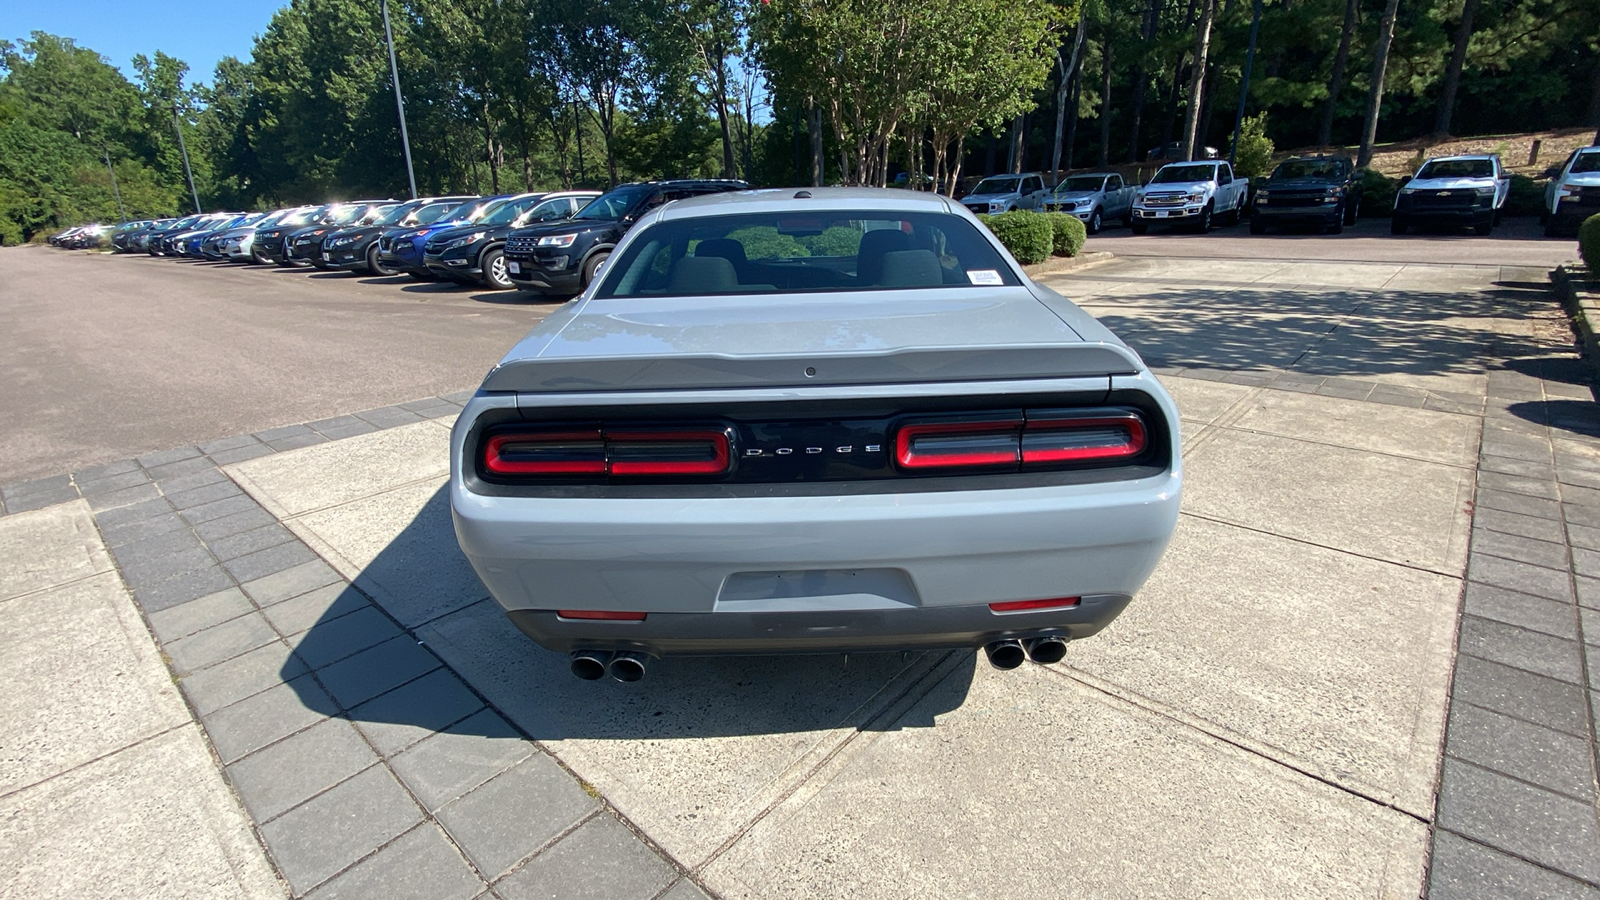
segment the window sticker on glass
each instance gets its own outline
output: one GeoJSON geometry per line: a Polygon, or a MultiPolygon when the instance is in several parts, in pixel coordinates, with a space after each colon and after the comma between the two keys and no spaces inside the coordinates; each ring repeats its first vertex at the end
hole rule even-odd
{"type": "Polygon", "coordinates": [[[969,270],[967,274],[970,282],[975,285],[999,285],[1004,284],[1000,275],[996,270],[969,270]]]}

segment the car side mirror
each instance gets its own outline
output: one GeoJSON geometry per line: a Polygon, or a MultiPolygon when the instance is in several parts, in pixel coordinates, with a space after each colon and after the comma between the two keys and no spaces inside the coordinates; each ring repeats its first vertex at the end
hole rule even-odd
{"type": "Polygon", "coordinates": [[[1400,178],[1399,183],[1400,186],[1403,186],[1412,180],[1413,176],[1409,175],[1405,175],[1400,178]]]}

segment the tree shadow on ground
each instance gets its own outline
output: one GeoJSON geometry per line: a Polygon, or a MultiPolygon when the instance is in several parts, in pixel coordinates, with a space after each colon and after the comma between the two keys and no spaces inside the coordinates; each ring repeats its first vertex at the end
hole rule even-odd
{"type": "Polygon", "coordinates": [[[290,640],[296,655],[281,671],[306,706],[325,715],[438,730],[457,722],[473,706],[443,673],[426,674],[442,660],[474,691],[536,740],[589,739],[652,740],[814,732],[843,727],[879,730],[933,726],[933,716],[960,706],[970,685],[977,654],[971,651],[718,657],[671,657],[653,661],[641,682],[583,681],[570,674],[568,655],[544,650],[515,628],[478,580],[456,545],[446,490],[441,485],[344,591],[332,597],[311,629],[290,640]],[[950,704],[920,710],[914,720],[882,714],[936,666],[944,667],[939,677],[959,687],[939,692],[950,704]],[[327,692],[300,675],[302,663],[312,669],[327,692]]]}

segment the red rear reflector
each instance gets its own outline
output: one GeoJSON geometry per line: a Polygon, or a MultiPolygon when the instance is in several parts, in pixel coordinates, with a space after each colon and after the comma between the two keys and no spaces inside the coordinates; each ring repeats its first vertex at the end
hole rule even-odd
{"type": "Polygon", "coordinates": [[[1062,598],[1000,602],[988,604],[991,611],[997,613],[1014,612],[1079,606],[1081,597],[1067,597],[1062,598]]]}
{"type": "Polygon", "coordinates": [[[1019,460],[1019,435],[1022,425],[1020,418],[971,422],[932,422],[906,425],[900,428],[896,436],[896,460],[901,467],[912,469],[951,468],[979,466],[1014,466],[1019,460]]]}
{"type": "Polygon", "coordinates": [[[558,610],[558,617],[566,619],[621,621],[645,621],[648,613],[640,612],[582,610],[558,610]]]}
{"type": "Polygon", "coordinates": [[[499,435],[490,437],[484,446],[484,466],[493,474],[603,474],[606,470],[605,446],[599,429],[499,435]]]}
{"type": "Polygon", "coordinates": [[[1143,421],[1134,413],[1120,413],[1029,419],[1020,442],[1023,464],[1097,461],[1123,459],[1136,456],[1145,450],[1147,435],[1143,421]]]}

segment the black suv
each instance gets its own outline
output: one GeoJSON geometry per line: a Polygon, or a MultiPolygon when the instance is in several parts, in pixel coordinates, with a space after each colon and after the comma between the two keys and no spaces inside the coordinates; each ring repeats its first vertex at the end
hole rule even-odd
{"type": "Polygon", "coordinates": [[[508,276],[516,288],[556,296],[576,295],[586,288],[627,230],[644,214],[665,203],[689,197],[749,189],[749,184],[738,180],[700,179],[623,184],[593,200],[571,219],[559,223],[520,229],[508,234],[504,250],[508,276]]]}
{"type": "Polygon", "coordinates": [[[1318,227],[1332,234],[1339,234],[1344,226],[1356,224],[1361,198],[1361,189],[1354,165],[1349,157],[1340,155],[1293,157],[1280,163],[1267,181],[1257,189],[1249,230],[1256,235],[1264,234],[1269,225],[1293,225],[1318,227]]]}

